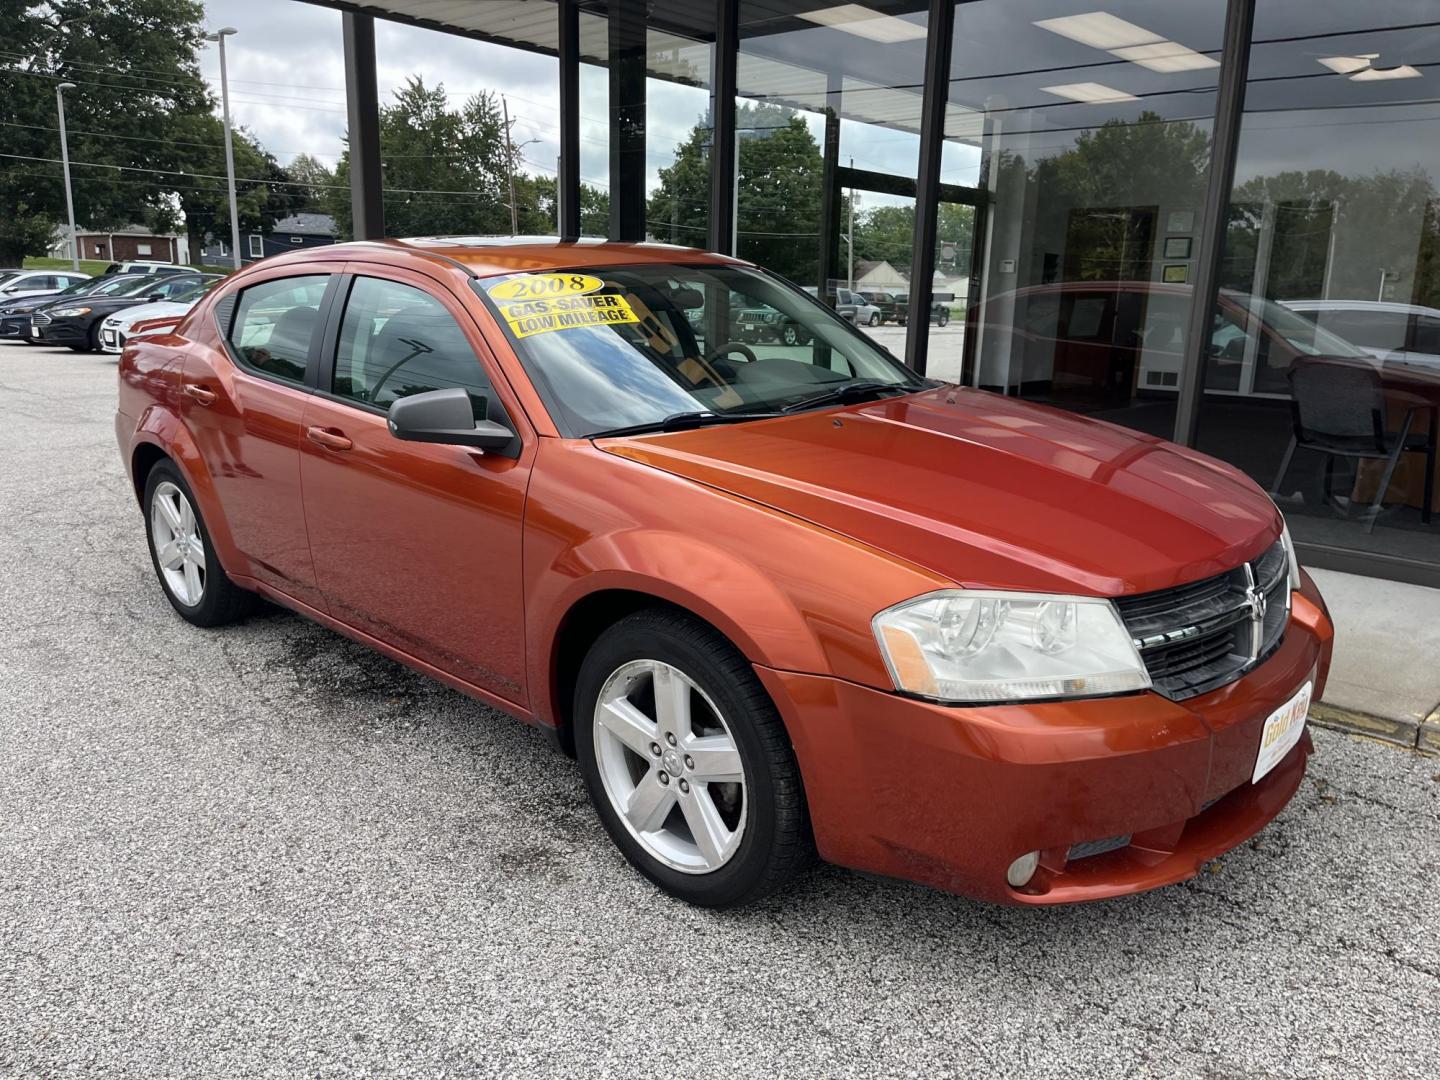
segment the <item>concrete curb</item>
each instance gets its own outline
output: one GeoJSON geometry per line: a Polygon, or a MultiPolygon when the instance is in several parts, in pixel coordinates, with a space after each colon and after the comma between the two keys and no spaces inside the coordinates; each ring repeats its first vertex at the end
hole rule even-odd
{"type": "Polygon", "coordinates": [[[1311,723],[1324,728],[1367,737],[1432,754],[1440,754],[1440,705],[1422,722],[1390,717],[1382,717],[1321,702],[1311,703],[1308,716],[1311,723]]]}
{"type": "Polygon", "coordinates": [[[1440,754],[1440,703],[1436,706],[1419,726],[1417,748],[1423,752],[1434,754],[1440,754]]]}

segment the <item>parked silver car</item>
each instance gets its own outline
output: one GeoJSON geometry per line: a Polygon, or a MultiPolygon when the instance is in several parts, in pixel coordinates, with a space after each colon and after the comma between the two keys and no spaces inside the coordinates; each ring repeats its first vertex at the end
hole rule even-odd
{"type": "Polygon", "coordinates": [[[1440,368],[1440,309],[1397,302],[1340,299],[1279,301],[1284,306],[1386,363],[1398,363],[1440,368]]]}

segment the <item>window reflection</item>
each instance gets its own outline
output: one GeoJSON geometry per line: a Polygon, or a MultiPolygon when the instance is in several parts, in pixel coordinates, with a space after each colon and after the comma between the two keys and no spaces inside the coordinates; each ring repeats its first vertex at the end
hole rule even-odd
{"type": "Polygon", "coordinates": [[[1431,509],[1436,499],[1436,427],[1440,404],[1440,102],[1432,85],[1440,55],[1440,23],[1426,5],[1396,0],[1369,5],[1263,0],[1258,5],[1234,188],[1228,211],[1222,285],[1249,316],[1212,347],[1206,367],[1199,446],[1240,466],[1273,493],[1298,540],[1434,562],[1440,555],[1431,509]]]}

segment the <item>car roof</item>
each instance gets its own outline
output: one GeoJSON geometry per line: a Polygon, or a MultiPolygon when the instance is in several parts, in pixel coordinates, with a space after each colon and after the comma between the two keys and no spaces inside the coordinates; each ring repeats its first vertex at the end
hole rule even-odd
{"type": "Polygon", "coordinates": [[[1320,299],[1318,300],[1283,300],[1278,302],[1291,309],[1324,311],[1329,310],[1364,310],[1388,313],[1440,315],[1440,309],[1392,301],[1320,299]]]}
{"type": "Polygon", "coordinates": [[[428,258],[462,268],[474,277],[596,266],[663,264],[708,265],[750,265],[745,261],[681,246],[655,243],[620,243],[596,239],[562,240],[552,236],[489,237],[443,236],[351,242],[288,252],[264,260],[269,267],[286,262],[340,261],[379,255],[382,261],[404,261],[407,255],[428,258]]]}

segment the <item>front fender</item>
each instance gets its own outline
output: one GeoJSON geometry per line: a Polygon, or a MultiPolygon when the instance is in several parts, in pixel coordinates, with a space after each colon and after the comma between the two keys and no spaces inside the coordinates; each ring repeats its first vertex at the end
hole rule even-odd
{"type": "MultiPolygon", "coordinates": [[[[750,662],[777,670],[825,674],[886,689],[891,685],[870,628],[872,615],[895,602],[950,584],[939,577],[845,537],[764,506],[580,442],[542,440],[527,502],[525,540],[527,683],[537,719],[556,727],[569,703],[555,700],[562,631],[575,607],[596,594],[614,589],[650,596],[686,610],[716,627],[750,662]]],[[[617,604],[616,618],[630,609],[617,604]]]]}

